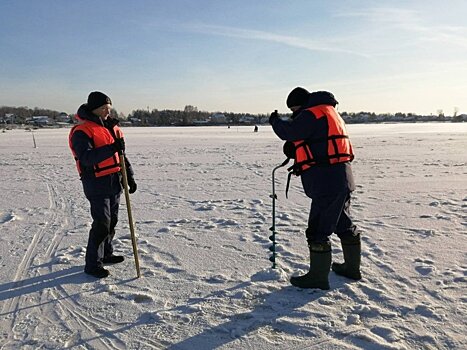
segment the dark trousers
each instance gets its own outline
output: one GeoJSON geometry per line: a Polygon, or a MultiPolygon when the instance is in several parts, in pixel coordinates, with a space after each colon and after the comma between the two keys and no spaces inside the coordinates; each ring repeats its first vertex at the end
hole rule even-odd
{"type": "Polygon", "coordinates": [[[329,242],[329,237],[332,233],[336,233],[340,237],[353,236],[357,227],[353,223],[350,217],[350,204],[351,196],[349,191],[337,193],[338,194],[314,196],[312,200],[311,208],[308,223],[308,228],[306,232],[307,239],[309,244],[314,243],[322,243],[329,242]]]}
{"type": "Polygon", "coordinates": [[[112,255],[113,251],[112,241],[115,234],[115,227],[118,221],[118,214],[120,198],[120,194],[115,195],[99,196],[88,197],[91,209],[91,214],[93,221],[89,235],[85,260],[85,270],[92,270],[103,266],[103,258],[112,255]]]}

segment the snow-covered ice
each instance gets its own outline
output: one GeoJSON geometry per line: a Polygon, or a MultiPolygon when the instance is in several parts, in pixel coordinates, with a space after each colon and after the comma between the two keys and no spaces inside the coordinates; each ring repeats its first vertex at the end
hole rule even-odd
{"type": "MultiPolygon", "coordinates": [[[[84,254],[90,222],[89,210],[68,146],[68,129],[41,129],[34,132],[38,148],[34,148],[31,131],[10,130],[0,134],[0,349],[11,349],[393,349],[466,349],[467,209],[467,124],[412,124],[348,125],[356,156],[354,170],[358,186],[354,194],[353,215],[363,234],[362,282],[352,282],[330,272],[331,291],[301,290],[288,285],[288,277],[306,270],[308,258],[304,235],[310,202],[302,192],[299,179],[293,177],[288,200],[284,194],[286,174],[284,168],[276,171],[278,268],[272,271],[268,251],[271,220],[271,170],[283,161],[282,143],[267,126],[260,126],[258,134],[253,132],[253,127],[125,128],[127,152],[135,170],[138,190],[131,198],[139,251],[142,278],[136,278],[129,228],[123,196],[115,243],[117,252],[126,255],[125,263],[110,266],[111,276],[99,281],[83,273],[84,254]]],[[[342,255],[338,240],[333,236],[333,259],[341,261],[342,255]]]]}

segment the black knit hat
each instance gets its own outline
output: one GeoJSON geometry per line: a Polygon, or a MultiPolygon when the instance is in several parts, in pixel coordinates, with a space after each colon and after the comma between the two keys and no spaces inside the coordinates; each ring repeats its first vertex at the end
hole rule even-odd
{"type": "Polygon", "coordinates": [[[309,92],[305,89],[301,87],[297,87],[291,91],[288,96],[286,101],[287,107],[291,108],[291,107],[304,105],[308,100],[309,96],[309,92]]]}
{"type": "Polygon", "coordinates": [[[106,104],[112,104],[111,100],[108,96],[101,92],[95,91],[89,94],[87,102],[87,106],[90,111],[92,111],[106,104]]]}

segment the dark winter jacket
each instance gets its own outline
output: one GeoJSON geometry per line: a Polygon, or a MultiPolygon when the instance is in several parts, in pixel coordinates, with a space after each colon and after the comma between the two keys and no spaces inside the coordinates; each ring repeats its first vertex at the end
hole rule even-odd
{"type": "MultiPolygon", "coordinates": [[[[82,167],[91,168],[95,165],[105,160],[114,156],[115,150],[113,146],[109,144],[95,149],[93,141],[84,131],[77,130],[72,133],[70,140],[70,145],[82,167]]],[[[92,171],[84,171],[81,176],[84,192],[87,198],[98,196],[114,195],[122,193],[121,177],[121,173],[117,172],[97,178],[92,171]]],[[[113,133],[114,126],[118,124],[118,120],[108,117],[104,122],[97,116],[87,109],[85,104],[78,109],[78,117],[85,122],[89,121],[100,125],[113,133]]],[[[130,163],[125,156],[127,174],[129,178],[133,178],[133,171],[130,163]]]]}
{"type": "MultiPolygon", "coordinates": [[[[312,166],[301,174],[302,185],[307,196],[311,198],[316,196],[332,194],[349,191],[353,191],[355,186],[350,162],[329,165],[323,164],[312,166]]],[[[321,100],[316,100],[316,95],[311,94],[307,104],[303,105],[300,110],[294,113],[292,120],[286,121],[276,118],[271,118],[271,124],[275,133],[283,140],[291,142],[310,139],[326,139],[328,135],[328,131],[327,118],[318,119],[308,108],[323,104],[321,100]]],[[[326,100],[324,104],[335,106],[326,100]]],[[[319,150],[316,148],[315,154],[319,157],[319,150]]]]}

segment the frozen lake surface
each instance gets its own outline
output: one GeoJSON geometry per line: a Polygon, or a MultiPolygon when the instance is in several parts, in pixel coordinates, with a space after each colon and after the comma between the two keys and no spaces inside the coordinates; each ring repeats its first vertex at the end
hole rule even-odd
{"type": "MultiPolygon", "coordinates": [[[[285,199],[286,170],[277,170],[277,216],[278,268],[272,271],[268,251],[271,220],[271,170],[284,160],[281,141],[273,134],[269,126],[260,126],[257,134],[252,127],[124,128],[128,156],[134,167],[138,190],[131,198],[139,249],[142,278],[137,280],[123,196],[116,236],[116,251],[126,256],[125,263],[109,266],[111,275],[102,281],[83,274],[85,248],[91,221],[89,211],[68,145],[68,129],[41,129],[34,132],[38,148],[33,148],[32,133],[24,130],[13,130],[0,133],[0,349],[294,349],[466,349],[467,209],[467,123],[422,123],[410,124],[347,125],[357,155],[353,167],[358,186],[354,194],[352,213],[363,237],[362,282],[351,282],[330,272],[331,291],[301,290],[289,285],[289,276],[306,271],[308,254],[304,236],[310,203],[302,192],[300,180],[293,177],[289,197],[285,199]]],[[[342,255],[337,237],[333,237],[333,259],[340,262],[342,255]]]]}

